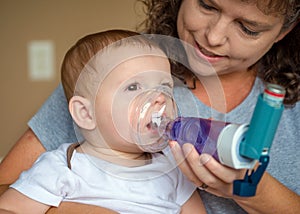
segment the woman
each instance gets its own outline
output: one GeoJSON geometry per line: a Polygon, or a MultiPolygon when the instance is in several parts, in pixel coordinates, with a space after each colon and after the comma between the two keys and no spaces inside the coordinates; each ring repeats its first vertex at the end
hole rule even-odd
{"type": "MultiPolygon", "coordinates": [[[[221,165],[209,156],[205,154],[199,156],[192,145],[183,145],[183,152],[175,141],[170,144],[178,161],[182,161],[186,155],[188,157],[180,166],[183,172],[197,185],[205,189],[201,194],[207,209],[215,213],[236,213],[238,208],[231,209],[229,200],[217,198],[212,195],[233,199],[241,207],[250,213],[281,212],[290,213],[299,211],[300,205],[299,189],[293,177],[299,177],[299,161],[294,162],[292,156],[283,164],[278,164],[289,154],[293,154],[294,159],[298,159],[299,152],[294,153],[293,149],[299,149],[299,143],[296,136],[299,120],[299,95],[299,45],[299,1],[237,1],[185,0],[181,1],[144,1],[148,9],[148,18],[145,22],[147,33],[164,34],[174,36],[189,43],[199,50],[199,55],[209,61],[216,71],[223,86],[226,102],[226,109],[216,109],[230,122],[240,123],[249,122],[254,103],[248,100],[256,101],[258,93],[254,91],[262,86],[257,77],[265,81],[279,84],[285,87],[287,91],[284,103],[288,105],[295,105],[294,109],[286,109],[277,135],[275,139],[271,155],[271,163],[268,169],[283,183],[289,183],[289,187],[297,192],[291,191],[268,173],[264,175],[255,197],[251,198],[242,198],[232,195],[232,181],[243,177],[244,172],[234,171],[221,165]],[[293,175],[289,175],[290,171],[285,168],[287,163],[296,168],[293,175]],[[288,145],[289,151],[282,148],[285,140],[294,141],[288,145]],[[247,109],[243,112],[240,108],[247,109]]],[[[199,108],[205,111],[207,107],[212,105],[200,81],[193,82],[195,74],[181,69],[175,64],[172,71],[189,85],[195,87],[191,91],[202,103],[199,108]]],[[[201,80],[210,76],[197,75],[201,80]]],[[[209,115],[200,115],[204,118],[209,115]]]]}
{"type": "MultiPolygon", "coordinates": [[[[228,168],[223,166],[206,154],[199,156],[188,143],[181,150],[175,142],[171,142],[175,157],[180,161],[183,155],[187,156],[187,160],[180,164],[182,171],[198,186],[206,187],[204,191],[199,191],[209,213],[265,213],[276,212],[292,213],[300,210],[300,191],[296,180],[299,176],[299,145],[297,133],[299,129],[299,103],[295,103],[299,100],[299,52],[294,50],[299,50],[299,1],[289,0],[264,0],[254,1],[232,0],[172,0],[166,1],[154,0],[143,1],[147,7],[146,32],[173,36],[192,44],[198,51],[199,55],[209,61],[215,69],[222,84],[226,101],[226,109],[217,107],[213,109],[220,118],[214,116],[214,120],[226,117],[229,122],[241,123],[249,122],[258,94],[263,90],[263,83],[258,77],[267,82],[279,83],[287,89],[285,104],[295,106],[285,110],[284,115],[271,151],[271,162],[268,168],[269,173],[265,173],[260,183],[255,197],[247,198],[242,198],[232,195],[232,181],[243,177],[245,172],[228,168]],[[282,142],[290,144],[282,147],[282,142]]],[[[66,106],[62,89],[58,88],[42,109],[29,123],[30,129],[24,134],[4,160],[0,166],[1,183],[10,183],[17,178],[21,170],[28,168],[41,152],[58,147],[52,143],[75,139],[71,118],[62,109],[66,106]],[[46,118],[47,123],[43,123],[42,118],[46,118]],[[16,167],[12,169],[13,163],[16,167]]],[[[211,106],[208,93],[194,75],[175,63],[172,67],[173,74],[186,82],[194,96],[198,98],[198,107],[204,113],[200,116],[210,118],[211,106]]],[[[198,75],[204,80],[209,80],[210,74],[205,73],[198,75]]],[[[191,113],[187,107],[183,115],[191,113]]],[[[177,93],[178,104],[182,94],[177,93]]]]}

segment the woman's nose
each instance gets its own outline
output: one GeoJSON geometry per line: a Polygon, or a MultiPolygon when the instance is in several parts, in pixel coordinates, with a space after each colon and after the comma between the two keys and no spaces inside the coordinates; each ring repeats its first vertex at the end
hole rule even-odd
{"type": "Polygon", "coordinates": [[[207,41],[210,46],[220,46],[225,44],[228,38],[227,37],[227,30],[228,26],[225,20],[221,17],[216,20],[215,20],[208,26],[206,31],[205,34],[207,41]]]}

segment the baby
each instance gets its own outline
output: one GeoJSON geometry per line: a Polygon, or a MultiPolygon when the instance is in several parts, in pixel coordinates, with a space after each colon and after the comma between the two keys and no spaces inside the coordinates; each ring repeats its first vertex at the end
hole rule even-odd
{"type": "Polygon", "coordinates": [[[22,173],[20,177],[0,198],[0,213],[44,213],[52,206],[58,206],[62,201],[75,202],[105,207],[121,213],[205,213],[204,206],[195,186],[186,179],[177,167],[170,153],[162,151],[169,145],[165,140],[157,138],[158,134],[151,127],[152,115],[162,114],[166,115],[171,114],[174,109],[170,103],[170,99],[172,95],[173,83],[168,59],[162,50],[153,42],[144,36],[134,32],[122,30],[111,30],[89,35],[81,39],[67,52],[62,65],[62,83],[69,105],[69,111],[75,123],[74,127],[81,143],[65,144],[56,150],[44,153],[37,161],[31,169],[22,173]]]}

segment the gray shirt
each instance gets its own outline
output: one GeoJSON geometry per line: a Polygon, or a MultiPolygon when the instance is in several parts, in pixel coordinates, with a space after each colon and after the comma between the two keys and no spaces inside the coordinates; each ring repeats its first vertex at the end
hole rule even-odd
{"type": "MultiPolygon", "coordinates": [[[[275,138],[273,142],[270,154],[270,162],[267,171],[274,177],[297,194],[300,194],[299,180],[300,174],[300,122],[300,104],[299,102],[292,108],[286,108],[283,113],[275,138]]],[[[76,142],[81,140],[80,136],[76,137],[75,130],[72,120],[68,112],[67,102],[61,84],[58,87],[45,103],[36,115],[29,121],[28,125],[34,132],[47,150],[52,150],[64,143],[76,142]]],[[[183,87],[176,87],[174,90],[174,95],[179,111],[182,116],[195,116],[205,118],[213,118],[216,120],[223,120],[234,123],[249,123],[259,94],[263,91],[264,87],[262,81],[257,78],[253,87],[247,98],[237,107],[228,113],[223,114],[213,110],[194,97],[190,91],[183,87]]],[[[201,196],[207,209],[208,213],[245,213],[233,200],[221,198],[210,194],[204,191],[200,191],[201,196]]]]}

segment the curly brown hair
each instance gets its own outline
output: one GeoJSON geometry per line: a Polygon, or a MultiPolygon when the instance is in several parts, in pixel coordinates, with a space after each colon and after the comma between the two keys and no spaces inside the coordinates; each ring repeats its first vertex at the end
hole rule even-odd
{"type": "MultiPolygon", "coordinates": [[[[273,45],[273,47],[253,66],[256,66],[258,75],[260,77],[266,82],[279,84],[286,88],[286,94],[284,103],[291,106],[300,100],[300,79],[299,56],[300,44],[299,40],[300,36],[299,29],[300,1],[296,0],[240,0],[255,2],[258,8],[265,14],[278,15],[285,15],[285,20],[281,31],[283,31],[294,25],[296,25],[292,31],[280,41],[273,45]]],[[[144,5],[144,10],[146,17],[144,21],[139,25],[140,30],[145,33],[154,34],[162,34],[178,38],[177,26],[176,25],[178,13],[182,0],[137,0],[144,5]]],[[[172,74],[183,80],[188,71],[190,75],[194,75],[181,65],[176,62],[172,62],[172,74]]],[[[160,44],[165,51],[172,52],[171,47],[164,47],[164,43],[160,44]]],[[[178,51],[178,45],[176,51],[184,53],[183,49],[178,51]]]]}

